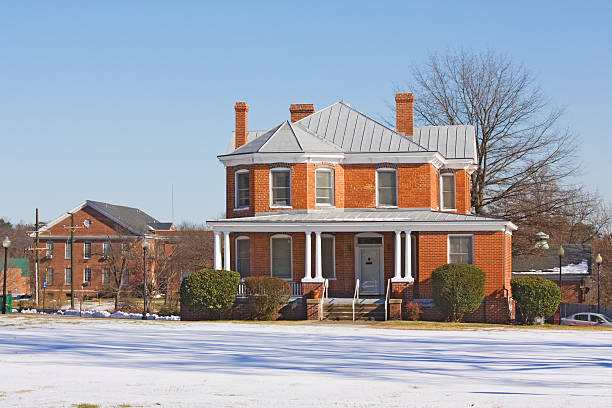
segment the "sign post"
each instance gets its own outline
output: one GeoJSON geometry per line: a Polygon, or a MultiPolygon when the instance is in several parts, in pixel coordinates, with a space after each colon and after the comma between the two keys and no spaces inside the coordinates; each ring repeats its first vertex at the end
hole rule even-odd
{"type": "Polygon", "coordinates": [[[46,292],[47,282],[45,281],[47,280],[43,281],[43,313],[44,313],[45,308],[46,292]]]}

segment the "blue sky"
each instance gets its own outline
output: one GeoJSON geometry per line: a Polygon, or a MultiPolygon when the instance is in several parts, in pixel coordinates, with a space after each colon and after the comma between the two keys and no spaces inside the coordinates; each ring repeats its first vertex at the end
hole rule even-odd
{"type": "Polygon", "coordinates": [[[567,109],[562,121],[580,137],[582,148],[576,160],[584,162],[584,173],[578,181],[612,201],[612,126],[608,125],[612,111],[612,25],[609,20],[612,10],[610,2],[440,2],[220,2],[216,5],[203,2],[121,1],[91,2],[0,2],[0,173],[2,177],[0,216],[15,221],[33,219],[35,207],[39,207],[43,221],[52,219],[87,199],[139,207],[162,221],[171,219],[171,187],[174,183],[175,221],[201,222],[224,212],[224,171],[216,156],[224,151],[234,126],[234,101],[249,102],[249,129],[267,129],[288,118],[290,103],[314,103],[318,109],[342,99],[366,114],[387,116],[395,85],[409,79],[409,66],[424,62],[429,52],[465,47],[476,51],[490,49],[507,54],[533,71],[552,102],[567,109]]]}

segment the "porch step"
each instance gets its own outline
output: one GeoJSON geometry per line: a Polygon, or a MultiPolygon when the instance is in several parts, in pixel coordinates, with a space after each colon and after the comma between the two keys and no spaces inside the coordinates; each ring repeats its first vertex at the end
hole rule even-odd
{"type": "MultiPolygon", "coordinates": [[[[380,300],[373,300],[367,299],[355,304],[355,320],[385,320],[385,314],[384,301],[380,300]]],[[[353,316],[352,299],[351,302],[336,302],[332,300],[324,303],[323,310],[323,318],[327,320],[352,320],[353,316]]]]}

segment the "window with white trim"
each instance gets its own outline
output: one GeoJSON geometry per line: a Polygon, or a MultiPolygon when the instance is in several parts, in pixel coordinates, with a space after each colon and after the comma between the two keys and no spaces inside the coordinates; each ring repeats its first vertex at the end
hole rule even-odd
{"type": "Polygon", "coordinates": [[[455,179],[454,173],[446,173],[440,175],[440,194],[441,202],[440,206],[442,210],[452,210],[456,209],[455,179]]]}
{"type": "Polygon", "coordinates": [[[397,207],[397,172],[393,169],[378,169],[376,174],[377,176],[377,205],[384,207],[397,207]]]}
{"type": "Polygon", "coordinates": [[[46,244],[46,257],[51,258],[53,257],[54,248],[54,244],[53,241],[47,241],[46,244]]]}
{"type": "Polygon", "coordinates": [[[65,268],[65,280],[64,280],[66,285],[70,285],[71,283],[71,277],[72,279],[71,272],[71,268],[65,268]]]}
{"type": "Polygon", "coordinates": [[[335,279],[335,237],[332,235],[321,235],[321,246],[322,268],[322,274],[323,278],[330,279],[335,279]]]}
{"type": "Polygon", "coordinates": [[[102,271],[102,284],[108,285],[109,283],[110,285],[110,269],[108,268],[103,268],[102,271]]]}
{"type": "Polygon", "coordinates": [[[291,174],[289,169],[273,169],[270,171],[271,177],[271,202],[272,206],[287,207],[291,206],[291,174]]]}
{"type": "Polygon", "coordinates": [[[52,286],[53,284],[54,273],[54,269],[52,268],[47,268],[46,270],[45,279],[47,283],[47,286],[52,286]]]}
{"type": "Polygon", "coordinates": [[[291,237],[286,235],[280,235],[271,237],[271,276],[286,279],[292,279],[292,268],[291,261],[292,257],[291,250],[291,237]]]}
{"type": "Polygon", "coordinates": [[[326,168],[322,168],[315,171],[315,188],[316,204],[321,205],[334,205],[334,183],[333,170],[326,168]]]}
{"type": "Polygon", "coordinates": [[[241,278],[244,278],[250,276],[250,241],[249,237],[243,237],[245,236],[236,238],[236,271],[240,274],[241,278]]]}
{"type": "Polygon", "coordinates": [[[249,196],[249,170],[240,170],[235,173],[235,208],[238,209],[248,208],[250,203],[249,196]]]}
{"type": "Polygon", "coordinates": [[[103,257],[107,257],[111,255],[110,254],[111,245],[110,241],[104,241],[102,244],[102,255],[103,257]]]}
{"type": "Polygon", "coordinates": [[[458,263],[473,264],[473,235],[448,235],[448,263],[458,263]]]}
{"type": "Polygon", "coordinates": [[[122,281],[121,283],[123,286],[131,284],[130,283],[130,273],[129,269],[125,269],[122,276],[122,281]]]}
{"type": "Polygon", "coordinates": [[[91,278],[92,274],[91,272],[91,268],[84,268],[84,282],[91,282],[91,278]]]}
{"type": "Polygon", "coordinates": [[[67,241],[65,245],[65,259],[71,259],[72,254],[71,253],[71,248],[70,241],[67,241]]]}
{"type": "Polygon", "coordinates": [[[90,259],[91,257],[91,242],[84,242],[84,259],[90,259]]]}

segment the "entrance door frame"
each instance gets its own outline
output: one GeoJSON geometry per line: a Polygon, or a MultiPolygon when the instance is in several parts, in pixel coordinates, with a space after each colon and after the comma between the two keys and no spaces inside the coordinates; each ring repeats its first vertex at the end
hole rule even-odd
{"type": "MultiPolygon", "coordinates": [[[[359,233],[355,234],[354,241],[355,255],[354,253],[355,261],[355,280],[360,279],[361,284],[361,261],[360,252],[361,248],[379,248],[379,293],[364,293],[364,295],[382,295],[384,283],[384,234],[379,233],[364,232],[366,233],[359,233]],[[365,238],[372,237],[381,238],[381,244],[358,244],[358,238],[365,238]]],[[[360,294],[362,291],[360,287],[360,294]]]]}

